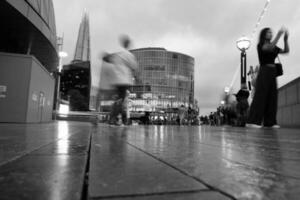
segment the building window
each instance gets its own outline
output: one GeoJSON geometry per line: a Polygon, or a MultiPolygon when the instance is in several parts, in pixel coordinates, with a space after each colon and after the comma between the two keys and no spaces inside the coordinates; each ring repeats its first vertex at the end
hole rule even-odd
{"type": "Polygon", "coordinates": [[[165,71],[166,68],[163,64],[162,66],[158,65],[146,65],[145,67],[144,65],[144,70],[151,71],[165,71]]]}

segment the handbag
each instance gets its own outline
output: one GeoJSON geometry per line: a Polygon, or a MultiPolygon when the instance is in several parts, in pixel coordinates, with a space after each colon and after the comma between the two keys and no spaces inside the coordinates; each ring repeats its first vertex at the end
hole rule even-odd
{"type": "Polygon", "coordinates": [[[276,71],[276,76],[278,77],[283,75],[283,67],[281,62],[279,56],[277,56],[279,62],[277,63],[275,63],[276,71]]]}

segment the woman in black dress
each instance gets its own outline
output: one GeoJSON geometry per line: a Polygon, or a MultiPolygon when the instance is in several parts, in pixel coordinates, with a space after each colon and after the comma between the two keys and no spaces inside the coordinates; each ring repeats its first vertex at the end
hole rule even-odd
{"type": "Polygon", "coordinates": [[[286,28],[282,27],[278,32],[274,40],[272,40],[273,36],[271,28],[265,28],[261,31],[257,48],[260,65],[258,76],[256,82],[256,88],[252,104],[251,104],[247,127],[254,128],[262,128],[262,124],[265,127],[276,128],[280,128],[277,124],[276,116],[277,114],[277,101],[278,97],[277,86],[277,71],[275,65],[275,60],[279,54],[284,54],[289,53],[289,47],[288,40],[289,34],[286,28]],[[282,35],[284,35],[284,49],[277,47],[277,44],[282,35]]]}

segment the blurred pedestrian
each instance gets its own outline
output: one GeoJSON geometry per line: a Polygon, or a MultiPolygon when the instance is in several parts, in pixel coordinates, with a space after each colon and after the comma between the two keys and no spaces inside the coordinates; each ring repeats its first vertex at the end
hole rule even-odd
{"type": "Polygon", "coordinates": [[[107,54],[103,59],[104,62],[109,63],[113,65],[111,70],[113,71],[110,80],[107,80],[111,86],[115,89],[118,96],[118,98],[114,105],[117,108],[113,108],[114,112],[111,116],[112,120],[110,121],[113,123],[117,121],[116,125],[121,125],[128,122],[127,115],[126,109],[128,101],[125,101],[129,87],[133,85],[134,79],[134,71],[138,68],[137,62],[135,57],[129,50],[131,46],[131,41],[128,36],[120,36],[120,43],[123,49],[121,52],[113,54],[107,54]],[[123,122],[120,123],[120,114],[123,122]]]}
{"type": "Polygon", "coordinates": [[[179,125],[183,125],[185,116],[186,114],[186,110],[184,105],[181,105],[178,109],[179,124],[179,125]]]}
{"type": "Polygon", "coordinates": [[[278,96],[277,87],[277,79],[276,81],[278,70],[275,64],[275,60],[278,56],[278,54],[284,54],[289,53],[289,47],[288,40],[289,34],[286,28],[282,27],[278,32],[275,38],[272,41],[273,35],[271,28],[265,28],[261,31],[257,48],[260,67],[256,82],[256,88],[252,104],[251,105],[247,127],[256,128],[260,128],[262,124],[266,127],[277,128],[281,128],[277,124],[276,116],[277,114],[277,100],[278,96]],[[279,48],[277,44],[282,35],[284,35],[284,49],[279,48]]]}
{"type": "Polygon", "coordinates": [[[125,116],[122,121],[123,121],[124,124],[129,125],[131,124],[130,116],[130,112],[132,108],[133,104],[133,102],[130,98],[130,91],[128,90],[126,91],[126,95],[125,97],[122,105],[124,110],[125,110],[126,114],[126,118],[125,116]]]}
{"type": "Polygon", "coordinates": [[[145,117],[144,115],[145,119],[145,124],[148,125],[150,124],[150,115],[152,111],[152,108],[150,104],[149,105],[149,100],[147,100],[145,106],[144,104],[145,113],[145,117]]]}

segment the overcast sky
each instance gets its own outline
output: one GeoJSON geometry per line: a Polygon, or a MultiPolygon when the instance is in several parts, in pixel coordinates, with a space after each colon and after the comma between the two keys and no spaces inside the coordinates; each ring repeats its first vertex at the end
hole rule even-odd
{"type": "MultiPolygon", "coordinates": [[[[64,33],[65,40],[64,49],[70,56],[63,61],[66,63],[73,59],[75,47],[79,26],[83,12],[86,8],[90,16],[92,58],[93,76],[93,83],[96,83],[99,69],[101,64],[98,58],[99,54],[105,51],[112,52],[119,51],[118,35],[126,33],[134,40],[134,48],[151,47],[164,47],[168,50],[187,54],[195,58],[195,97],[199,101],[201,112],[205,113],[217,107],[225,87],[230,85],[240,60],[240,54],[236,46],[236,40],[243,35],[250,36],[260,14],[267,0],[137,0],[53,0],[56,14],[57,35],[64,33]]],[[[268,10],[259,28],[260,29],[266,26],[272,27],[275,32],[283,25],[289,28],[291,52],[288,56],[282,58],[285,75],[278,80],[280,86],[300,76],[300,67],[299,60],[300,44],[298,38],[300,34],[300,0],[272,0],[268,10]]],[[[252,46],[248,53],[248,65],[258,65],[256,49],[257,33],[252,46]]],[[[238,90],[240,81],[238,77],[233,89],[238,90]]]]}

